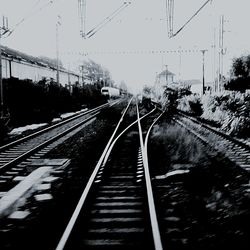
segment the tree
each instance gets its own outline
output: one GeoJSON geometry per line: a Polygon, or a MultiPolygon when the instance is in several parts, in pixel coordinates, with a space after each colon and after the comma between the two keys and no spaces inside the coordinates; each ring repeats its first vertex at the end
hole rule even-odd
{"type": "Polygon", "coordinates": [[[128,88],[125,82],[126,81],[121,81],[119,87],[123,92],[127,92],[128,90],[128,88]]]}
{"type": "Polygon", "coordinates": [[[233,59],[233,61],[231,71],[232,79],[225,84],[224,86],[226,90],[232,90],[244,92],[246,89],[250,89],[250,55],[246,55],[248,56],[243,56],[236,58],[233,59]]]}
{"type": "Polygon", "coordinates": [[[101,82],[103,86],[113,86],[113,81],[110,72],[105,68],[92,60],[88,60],[83,63],[83,67],[85,72],[86,72],[85,77],[91,81],[92,82],[97,83],[97,81],[99,85],[101,82]]]}
{"type": "Polygon", "coordinates": [[[249,69],[246,67],[248,66],[244,57],[242,56],[243,57],[235,58],[233,60],[232,68],[233,76],[238,77],[247,77],[249,73],[249,69]]]}
{"type": "Polygon", "coordinates": [[[143,92],[142,90],[144,96],[147,97],[151,98],[150,97],[152,92],[152,88],[148,86],[144,86],[143,88],[143,92]]]}

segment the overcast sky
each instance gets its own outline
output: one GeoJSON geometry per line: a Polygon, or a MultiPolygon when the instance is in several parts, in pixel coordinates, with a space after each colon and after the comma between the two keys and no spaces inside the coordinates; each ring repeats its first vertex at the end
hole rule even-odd
{"type": "MultiPolygon", "coordinates": [[[[193,50],[208,49],[206,56],[206,79],[210,82],[213,78],[213,52],[211,48],[214,38],[214,30],[218,38],[219,18],[222,13],[226,18],[225,27],[225,45],[227,52],[224,58],[224,73],[228,72],[233,57],[250,52],[250,38],[248,26],[250,19],[249,11],[250,7],[250,0],[212,0],[186,28],[174,38],[170,39],[167,37],[166,22],[166,0],[131,0],[131,5],[123,11],[90,39],[84,39],[80,38],[78,11],[78,0],[56,0],[52,1],[44,0],[0,0],[0,14],[8,16],[11,29],[24,18],[26,19],[17,27],[10,37],[2,39],[2,44],[35,56],[43,55],[56,58],[55,26],[58,15],[62,16],[59,37],[60,57],[66,67],[73,69],[84,59],[90,58],[109,69],[114,79],[118,83],[123,79],[131,88],[138,89],[145,84],[153,84],[156,73],[161,73],[167,63],[169,70],[176,74],[176,79],[202,79],[202,58],[200,52],[184,53],[180,54],[176,53],[149,53],[149,51],[158,51],[162,50],[173,51],[180,48],[193,50]],[[87,52],[93,52],[86,57],[81,55],[87,52]]],[[[123,4],[124,0],[87,0],[86,30],[88,31],[123,4]]],[[[175,32],[206,0],[175,0],[174,28],[175,32]]]]}

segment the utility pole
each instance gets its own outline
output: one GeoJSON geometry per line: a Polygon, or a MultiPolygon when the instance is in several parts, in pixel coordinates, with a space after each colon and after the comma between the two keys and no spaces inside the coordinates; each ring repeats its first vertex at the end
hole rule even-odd
{"type": "Polygon", "coordinates": [[[212,51],[211,55],[212,61],[212,71],[214,88],[214,92],[217,92],[216,76],[216,30],[214,27],[214,32],[213,43],[211,47],[212,47],[212,51]]]}
{"type": "Polygon", "coordinates": [[[179,83],[181,83],[181,73],[182,59],[182,52],[181,54],[182,50],[181,52],[181,47],[179,47],[179,83]]]}
{"type": "Polygon", "coordinates": [[[203,74],[202,89],[202,93],[204,96],[205,92],[205,52],[208,50],[201,50],[202,54],[203,69],[203,74]]]}
{"type": "Polygon", "coordinates": [[[67,69],[68,73],[68,85],[70,86],[71,85],[70,72],[70,63],[68,63],[68,71],[67,69]]]}
{"type": "Polygon", "coordinates": [[[168,65],[165,65],[166,69],[166,86],[168,83],[168,65]]]}
{"type": "Polygon", "coordinates": [[[219,36],[219,54],[218,71],[218,91],[221,91],[222,89],[223,71],[223,57],[226,53],[226,50],[224,48],[224,32],[225,34],[224,25],[225,21],[224,16],[223,14],[221,17],[220,15],[220,19],[219,36]]]}
{"type": "Polygon", "coordinates": [[[86,0],[78,0],[78,11],[80,22],[80,34],[82,38],[86,38],[86,0]]]}
{"type": "Polygon", "coordinates": [[[1,39],[3,35],[10,31],[8,27],[8,18],[3,16],[3,22],[1,27],[0,25],[0,119],[3,119],[4,117],[4,107],[3,92],[2,75],[2,54],[1,39]]]}
{"type": "Polygon", "coordinates": [[[57,68],[56,81],[58,85],[60,84],[59,81],[60,83],[59,74],[59,25],[61,25],[61,18],[58,14],[58,16],[56,24],[56,52],[57,68]]]}
{"type": "Polygon", "coordinates": [[[84,65],[80,65],[80,71],[82,75],[82,88],[84,85],[84,65]]]}

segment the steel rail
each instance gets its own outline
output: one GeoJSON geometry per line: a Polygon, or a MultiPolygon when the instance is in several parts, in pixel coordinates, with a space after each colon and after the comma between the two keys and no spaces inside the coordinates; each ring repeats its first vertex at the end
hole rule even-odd
{"type": "Polygon", "coordinates": [[[190,120],[213,132],[214,133],[231,141],[238,145],[243,147],[248,150],[250,150],[250,146],[239,140],[229,135],[217,130],[218,129],[212,128],[212,127],[201,122],[194,118],[182,113],[182,112],[178,111],[179,115],[185,117],[190,120]]]}
{"type": "Polygon", "coordinates": [[[172,118],[173,120],[181,126],[183,127],[192,134],[194,135],[200,140],[207,145],[208,145],[212,147],[217,150],[218,150],[218,148],[214,146],[211,146],[210,143],[206,138],[198,133],[192,129],[187,126],[189,125],[187,125],[175,118],[172,118]]]}
{"type": "Polygon", "coordinates": [[[64,231],[62,236],[59,241],[58,246],[57,244],[56,250],[63,250],[66,244],[74,226],[82,208],[91,188],[94,182],[96,176],[102,164],[104,158],[117,131],[120,125],[123,120],[124,116],[126,113],[133,99],[134,98],[131,98],[119,121],[105,148],[101,156],[96,165],[94,170],[91,175],[85,188],[83,192],[71,217],[64,231]]]}
{"type": "MultiPolygon", "coordinates": [[[[105,156],[104,160],[102,165],[105,165],[112,150],[114,146],[117,141],[126,131],[137,123],[137,120],[133,122],[125,129],[118,135],[109,148],[109,149],[106,155],[105,156]]],[[[154,109],[150,111],[150,112],[146,114],[142,117],[139,119],[143,119],[152,113],[157,109],[155,107],[154,109]]]]}
{"type": "Polygon", "coordinates": [[[43,133],[47,132],[52,129],[56,128],[82,116],[84,116],[90,113],[92,113],[98,110],[107,107],[105,106],[109,106],[109,103],[107,103],[87,111],[83,113],[77,115],[73,117],[68,118],[64,120],[63,121],[48,127],[38,131],[29,135],[12,142],[2,146],[0,146],[0,151],[6,150],[7,149],[18,144],[26,141],[29,139],[31,139],[43,133]]]}
{"type": "Polygon", "coordinates": [[[5,164],[0,167],[0,172],[4,171],[7,168],[11,166],[20,162],[42,148],[46,147],[49,144],[53,142],[70,132],[77,128],[83,124],[94,118],[101,111],[96,111],[94,114],[82,121],[69,128],[53,137],[45,141],[31,149],[22,154],[9,162],[5,164]]]}
{"type": "MultiPolygon", "coordinates": [[[[229,146],[231,147],[225,149],[221,149],[219,145],[218,147],[215,142],[215,145],[213,139],[212,141],[207,139],[206,136],[201,135],[192,128],[191,128],[186,124],[179,120],[175,118],[173,118],[173,120],[192,134],[196,137],[204,144],[215,150],[220,153],[221,153],[226,156],[229,160],[243,169],[249,172],[250,166],[248,158],[246,158],[244,154],[245,154],[249,155],[249,151],[247,147],[243,147],[229,138],[216,134],[218,133],[213,133],[218,137],[217,140],[221,141],[219,142],[224,144],[226,141],[232,143],[234,146],[239,147],[238,152],[239,150],[239,154],[234,152],[236,150],[232,150],[232,146],[229,146]]],[[[213,131],[208,130],[212,135],[213,131]]]]}
{"type": "MultiPolygon", "coordinates": [[[[117,136],[115,140],[113,140],[114,137],[120,125],[120,124],[123,120],[123,118],[133,98],[132,97],[120,120],[117,126],[103,152],[94,170],[91,175],[87,184],[80,198],[71,218],[55,250],[63,250],[71,233],[74,226],[82,208],[89,192],[92,186],[96,176],[101,166],[104,166],[112,150],[112,149],[119,138],[130,128],[137,123],[137,120],[132,123],[126,128],[117,136]]],[[[156,110],[156,108],[155,108],[147,114],[140,118],[141,119],[145,118],[147,116],[156,110]]]]}
{"type": "Polygon", "coordinates": [[[143,141],[142,130],[140,120],[139,111],[137,103],[136,102],[137,112],[137,118],[139,133],[140,143],[142,155],[143,164],[144,168],[145,178],[146,183],[147,197],[149,210],[151,226],[153,237],[155,250],[161,250],[163,249],[162,244],[160,232],[157,218],[155,206],[153,193],[152,188],[148,162],[147,152],[143,141]]]}

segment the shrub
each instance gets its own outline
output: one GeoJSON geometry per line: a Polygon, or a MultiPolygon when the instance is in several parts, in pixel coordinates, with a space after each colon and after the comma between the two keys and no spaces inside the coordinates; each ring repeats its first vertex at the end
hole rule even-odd
{"type": "Polygon", "coordinates": [[[239,77],[231,80],[227,82],[224,86],[226,90],[239,91],[243,93],[246,89],[250,89],[250,78],[249,76],[247,77],[239,77]]]}
{"type": "Polygon", "coordinates": [[[193,95],[184,96],[180,99],[178,99],[178,104],[177,108],[180,110],[190,114],[199,116],[201,115],[203,111],[201,101],[200,96],[196,94],[191,94],[193,95]]]}
{"type": "Polygon", "coordinates": [[[181,98],[186,96],[191,95],[190,88],[190,86],[181,86],[174,84],[172,84],[165,88],[163,95],[162,105],[166,111],[170,112],[171,113],[175,112],[175,111],[178,106],[178,99],[182,99],[181,98]]]}
{"type": "Polygon", "coordinates": [[[203,95],[200,99],[199,95],[192,95],[184,96],[178,100],[178,109],[190,114],[200,116],[200,118],[205,120],[214,125],[217,125],[222,130],[232,135],[235,135],[243,137],[250,137],[250,92],[243,93],[234,91],[226,91],[222,93],[207,94],[203,95]]]}
{"type": "Polygon", "coordinates": [[[8,79],[4,79],[4,99],[5,105],[8,109],[11,116],[10,126],[20,126],[33,123],[48,122],[62,113],[80,110],[83,105],[91,106],[95,106],[106,102],[106,98],[102,96],[98,87],[93,85],[86,85],[81,88],[78,84],[73,85],[72,92],[67,88],[57,84],[53,80],[49,82],[45,80],[35,83],[29,80],[20,80],[16,78],[12,78],[8,79]]]}
{"type": "Polygon", "coordinates": [[[248,136],[250,135],[249,129],[250,125],[250,121],[249,117],[250,113],[250,94],[248,93],[232,92],[226,91],[220,94],[206,95],[203,96],[201,101],[203,106],[203,113],[201,117],[205,119],[210,121],[214,121],[220,124],[221,129],[233,135],[248,136]]]}

